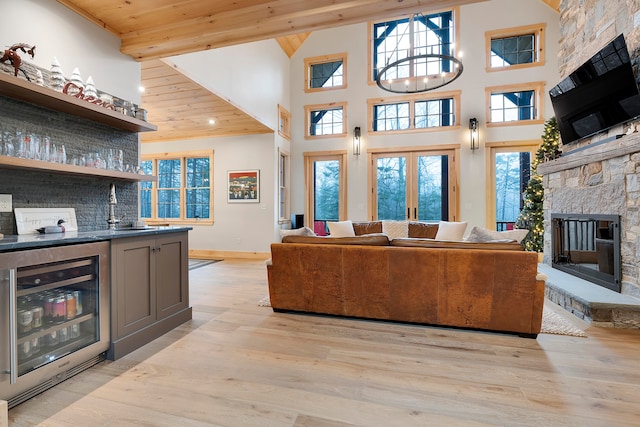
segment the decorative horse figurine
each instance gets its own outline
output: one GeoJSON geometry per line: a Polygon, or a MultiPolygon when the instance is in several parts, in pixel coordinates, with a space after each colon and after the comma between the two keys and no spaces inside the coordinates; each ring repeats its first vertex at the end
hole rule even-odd
{"type": "Polygon", "coordinates": [[[3,63],[7,61],[14,67],[14,76],[18,76],[18,71],[22,72],[27,80],[30,81],[30,79],[26,72],[21,68],[22,60],[17,52],[19,50],[30,55],[33,60],[35,53],[35,47],[24,43],[19,43],[13,45],[4,51],[4,53],[0,60],[3,63]]]}

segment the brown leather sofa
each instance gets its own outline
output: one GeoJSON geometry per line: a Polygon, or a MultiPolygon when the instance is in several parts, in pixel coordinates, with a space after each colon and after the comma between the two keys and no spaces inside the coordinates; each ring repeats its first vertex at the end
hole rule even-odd
{"type": "Polygon", "coordinates": [[[537,280],[537,254],[523,251],[520,244],[494,243],[437,242],[430,239],[395,239],[389,242],[385,235],[378,235],[344,238],[288,236],[283,242],[271,244],[271,261],[267,267],[270,299],[273,310],[325,314],[515,333],[528,337],[536,337],[540,330],[544,300],[544,280],[537,280]]]}

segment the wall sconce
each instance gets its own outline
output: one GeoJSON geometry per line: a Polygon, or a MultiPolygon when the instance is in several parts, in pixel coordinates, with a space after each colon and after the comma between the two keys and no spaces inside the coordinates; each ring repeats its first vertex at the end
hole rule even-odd
{"type": "Polygon", "coordinates": [[[353,133],[353,154],[357,156],[359,156],[361,152],[361,131],[360,127],[355,127],[353,133]]]}
{"type": "Polygon", "coordinates": [[[478,120],[476,118],[472,118],[469,120],[470,140],[470,148],[471,150],[475,150],[479,148],[478,124],[478,120]]]}

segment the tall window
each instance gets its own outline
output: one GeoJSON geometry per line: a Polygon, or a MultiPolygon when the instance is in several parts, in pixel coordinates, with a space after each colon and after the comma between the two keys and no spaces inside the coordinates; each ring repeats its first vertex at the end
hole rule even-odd
{"type": "Polygon", "coordinates": [[[312,105],[305,106],[305,119],[306,129],[305,138],[346,136],[346,103],[332,103],[328,104],[312,105]]]}
{"type": "Polygon", "coordinates": [[[305,68],[306,72],[305,79],[305,92],[313,92],[329,90],[343,89],[347,87],[346,75],[347,53],[339,53],[341,54],[326,55],[309,58],[305,58],[305,68]]]}
{"type": "Polygon", "coordinates": [[[319,235],[326,235],[327,231],[326,222],[331,221],[337,221],[346,219],[346,174],[347,152],[339,152],[315,153],[305,153],[305,191],[306,195],[305,218],[308,218],[308,225],[319,235]]]}
{"type": "Polygon", "coordinates": [[[279,222],[282,223],[287,221],[289,217],[289,154],[279,150],[278,177],[278,184],[279,188],[278,197],[278,210],[279,222]]]}
{"type": "Polygon", "coordinates": [[[370,132],[388,132],[395,131],[430,130],[457,125],[456,119],[459,115],[459,107],[460,91],[440,92],[428,95],[424,94],[394,97],[383,99],[368,99],[369,111],[369,121],[371,125],[370,132]]]}
{"type": "MultiPolygon", "coordinates": [[[[455,55],[455,43],[456,35],[453,10],[447,10],[427,15],[417,14],[413,16],[395,20],[374,23],[372,29],[371,44],[373,59],[372,82],[376,79],[378,72],[388,65],[399,60],[422,54],[430,54],[455,55]]],[[[434,75],[451,71],[449,61],[440,60],[430,61],[421,60],[404,62],[394,69],[387,71],[386,77],[395,78],[404,78],[418,76],[434,75]]]]}
{"type": "Polygon", "coordinates": [[[383,151],[372,155],[371,181],[373,185],[371,192],[373,196],[370,214],[371,219],[434,221],[445,220],[454,221],[457,217],[457,201],[455,185],[457,181],[456,153],[456,149],[436,149],[434,150],[389,152],[383,151]]]}
{"type": "Polygon", "coordinates": [[[213,171],[213,152],[209,151],[143,156],[141,166],[145,173],[156,175],[158,179],[156,183],[146,182],[141,183],[140,189],[141,217],[152,220],[175,222],[212,223],[212,213],[213,189],[212,185],[213,171]]]}
{"type": "Polygon", "coordinates": [[[546,26],[544,23],[534,25],[491,31],[485,33],[487,49],[487,70],[491,71],[544,65],[544,33],[546,26]]]}
{"type": "Polygon", "coordinates": [[[490,151],[488,170],[491,178],[490,187],[487,192],[487,227],[500,231],[512,229],[523,206],[524,201],[522,195],[531,176],[531,162],[540,141],[519,141],[511,143],[486,143],[490,151]]]}
{"type": "Polygon", "coordinates": [[[543,123],[543,119],[542,102],[541,102],[544,86],[544,82],[535,82],[533,83],[486,88],[488,100],[488,108],[487,117],[489,117],[488,125],[523,124],[543,123]]]}

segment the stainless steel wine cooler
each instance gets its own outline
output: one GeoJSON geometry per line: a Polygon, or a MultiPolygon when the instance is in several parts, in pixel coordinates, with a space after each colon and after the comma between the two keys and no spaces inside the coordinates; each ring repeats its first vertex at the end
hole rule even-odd
{"type": "Polygon", "coordinates": [[[0,253],[0,400],[7,400],[12,407],[59,383],[81,371],[103,360],[109,347],[109,242],[104,242],[89,243],[0,253]]]}

